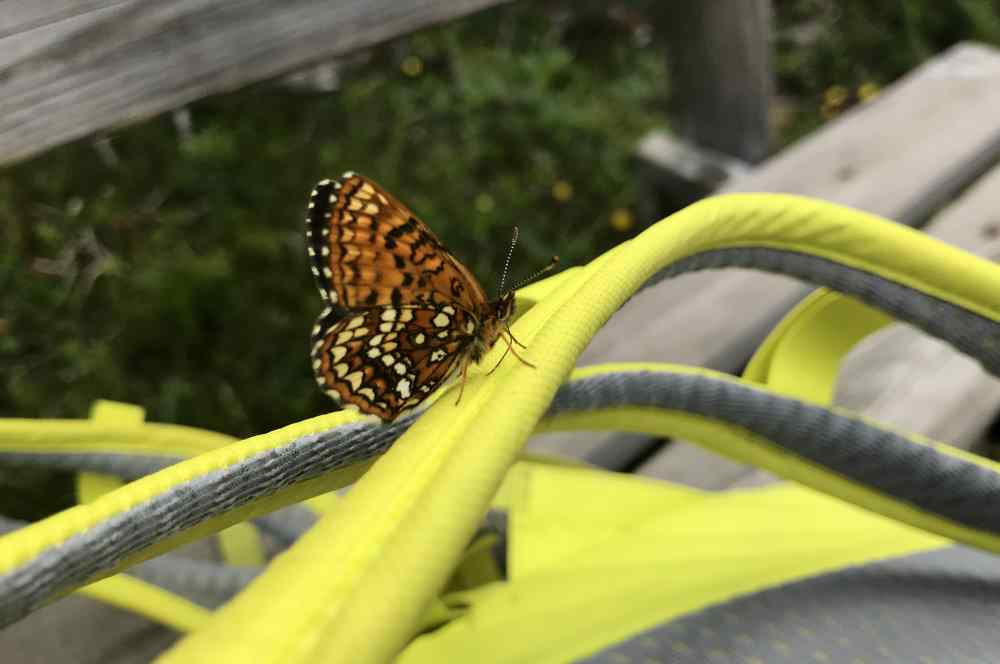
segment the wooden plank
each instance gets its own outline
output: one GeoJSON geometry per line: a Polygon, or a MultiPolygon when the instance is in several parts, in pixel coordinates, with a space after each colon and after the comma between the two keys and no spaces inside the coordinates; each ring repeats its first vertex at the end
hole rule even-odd
{"type": "MultiPolygon", "coordinates": [[[[835,402],[904,431],[915,432],[970,450],[978,444],[1000,410],[1000,382],[982,369],[979,363],[959,353],[946,344],[907,325],[897,324],[885,329],[863,341],[847,357],[841,371],[835,402]]],[[[926,228],[926,232],[947,242],[993,260],[1000,259],[1000,166],[997,166],[934,219],[926,228]]],[[[637,472],[708,489],[757,486],[776,480],[771,474],[727,460],[690,444],[677,442],[644,464],[637,472]]]]}
{"type": "MultiPolygon", "coordinates": [[[[867,210],[912,225],[919,225],[937,207],[984,172],[1000,154],[1000,51],[977,44],[960,44],[923,65],[887,89],[873,102],[855,109],[731,183],[725,191],[766,191],[805,194],[867,210]]],[[[727,371],[738,370],[777,320],[799,299],[804,292],[801,283],[780,276],[733,269],[680,276],[639,293],[600,330],[581,357],[580,365],[617,361],[667,361],[711,367],[727,371]]],[[[539,435],[528,446],[537,451],[585,457],[602,447],[613,446],[614,434],[575,434],[539,435]]]]}
{"type": "Polygon", "coordinates": [[[771,46],[771,9],[769,0],[703,0],[699,2],[662,3],[658,22],[667,36],[668,62],[675,131],[693,145],[712,149],[750,162],[758,162],[769,153],[769,104],[773,86],[771,46]]]}
{"type": "Polygon", "coordinates": [[[155,2],[48,0],[37,4],[6,0],[0,12],[0,53],[11,54],[0,58],[0,163],[14,162],[91,133],[143,119],[212,94],[232,90],[328,58],[343,55],[407,33],[501,3],[507,0],[296,0],[282,3],[269,0],[162,0],[155,2]]]}

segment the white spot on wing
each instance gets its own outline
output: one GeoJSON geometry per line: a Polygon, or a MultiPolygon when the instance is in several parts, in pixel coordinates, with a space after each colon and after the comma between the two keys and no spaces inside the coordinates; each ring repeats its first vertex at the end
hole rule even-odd
{"type": "Polygon", "coordinates": [[[411,383],[409,379],[404,378],[399,381],[396,386],[398,394],[404,399],[408,398],[411,394],[411,383]]]}
{"type": "Polygon", "coordinates": [[[441,311],[433,320],[434,325],[438,327],[447,327],[450,321],[450,317],[441,311]]]}
{"type": "Polygon", "coordinates": [[[361,371],[355,371],[347,375],[343,379],[350,383],[352,390],[357,391],[360,387],[362,383],[364,376],[361,371]]]}

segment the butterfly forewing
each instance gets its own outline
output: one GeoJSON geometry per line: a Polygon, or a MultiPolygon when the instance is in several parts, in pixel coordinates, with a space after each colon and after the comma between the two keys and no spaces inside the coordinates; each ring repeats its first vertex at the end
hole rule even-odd
{"type": "Polygon", "coordinates": [[[335,306],[350,309],[362,307],[413,304],[451,304],[476,314],[486,300],[485,293],[474,277],[442,245],[433,232],[405,206],[374,182],[357,174],[347,174],[336,180],[326,180],[317,185],[310,198],[307,220],[307,233],[314,271],[322,295],[335,306]]]}

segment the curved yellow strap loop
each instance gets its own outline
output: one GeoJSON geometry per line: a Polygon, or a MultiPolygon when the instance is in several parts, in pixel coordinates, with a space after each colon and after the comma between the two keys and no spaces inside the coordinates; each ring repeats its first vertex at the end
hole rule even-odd
{"type": "MultiPolygon", "coordinates": [[[[750,194],[706,199],[678,213],[561,281],[517,322],[515,333],[527,346],[526,356],[538,369],[507,361],[487,380],[479,373],[470,377],[461,409],[450,398],[439,399],[349,493],[333,518],[325,517],[248,589],[214,616],[208,628],[184,640],[160,661],[189,663],[249,659],[259,662],[383,662],[398,653],[420,623],[422,612],[444,583],[506,471],[589,339],[623,302],[659,270],[693,253],[724,247],[762,246],[808,253],[871,272],[956,303],[993,320],[1000,320],[1000,268],[911,230],[841,206],[791,196],[750,194]]],[[[744,435],[684,418],[686,437],[720,436],[716,444],[786,475],[804,474],[802,466],[758,441],[748,444],[744,435]]],[[[583,419],[590,426],[659,432],[663,421],[654,413],[635,408],[583,419]]],[[[815,487],[861,503],[874,498],[856,487],[813,473],[815,487]]],[[[885,505],[885,513],[913,519],[894,505],[885,505]]],[[[498,356],[495,351],[483,364],[488,367],[498,356]]],[[[955,532],[969,541],[974,535],[955,532]]]]}
{"type": "Polygon", "coordinates": [[[840,366],[847,353],[860,341],[893,321],[892,317],[853,298],[825,289],[818,289],[808,296],[787,314],[763,342],[751,359],[743,373],[744,378],[767,386],[779,393],[823,404],[832,403],[840,366]]]}
{"type": "Polygon", "coordinates": [[[124,575],[116,575],[81,588],[77,592],[83,595],[146,617],[156,622],[173,628],[181,632],[192,632],[206,624],[212,612],[186,599],[139,579],[124,575]]]}

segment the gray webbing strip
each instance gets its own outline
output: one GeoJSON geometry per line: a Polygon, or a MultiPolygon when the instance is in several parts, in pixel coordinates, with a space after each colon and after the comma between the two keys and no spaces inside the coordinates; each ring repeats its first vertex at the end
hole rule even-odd
{"type": "Polygon", "coordinates": [[[686,257],[658,273],[647,283],[652,284],[663,279],[688,272],[729,267],[751,268],[792,276],[853,296],[953,345],[957,349],[979,360],[987,371],[1000,377],[1000,324],[973,312],[878,275],[840,264],[827,259],[797,252],[766,248],[747,248],[715,249],[686,257]]]}
{"type": "Polygon", "coordinates": [[[0,452],[0,462],[7,466],[29,466],[50,468],[58,470],[95,472],[113,475],[129,481],[160,470],[183,460],[183,457],[172,457],[148,455],[136,455],[105,453],[73,453],[55,452],[51,453],[15,452],[0,452]]]}
{"type": "Polygon", "coordinates": [[[639,372],[601,375],[572,382],[572,390],[560,390],[550,406],[549,415],[627,405],[655,407],[692,413],[734,424],[762,437],[787,450],[851,480],[930,512],[973,528],[1000,534],[1000,474],[956,456],[945,455],[930,447],[912,442],[901,434],[877,428],[860,419],[834,413],[826,409],[789,398],[779,397],[744,385],[700,375],[639,372]]]}
{"type": "MultiPolygon", "coordinates": [[[[46,453],[0,452],[0,462],[10,466],[32,466],[79,472],[85,471],[110,474],[131,481],[184,460],[180,457],[165,457],[149,455],[132,455],[108,453],[46,453]]],[[[277,539],[283,547],[289,546],[315,522],[315,517],[307,509],[297,506],[290,506],[271,514],[257,517],[253,520],[261,529],[277,539]]]]}
{"type": "MultiPolygon", "coordinates": [[[[826,410],[722,380],[683,374],[621,373],[575,381],[560,388],[549,414],[629,404],[684,410],[731,422],[761,435],[795,453],[920,507],[971,527],[1000,533],[1000,510],[995,509],[1000,491],[1000,478],[985,467],[910,442],[902,436],[826,410]]],[[[266,451],[219,471],[193,479],[45,551],[21,567],[0,576],[0,624],[8,624],[37,607],[58,591],[78,585],[131,554],[201,522],[295,483],[381,454],[410,426],[416,414],[389,425],[358,423],[297,439],[282,448],[266,451]]]]}
{"type": "Polygon", "coordinates": [[[943,664],[978,664],[998,661],[1000,633],[996,625],[997,607],[1000,602],[1000,569],[994,556],[961,547],[948,548],[850,567],[741,596],[675,619],[636,634],[593,655],[576,661],[588,664],[639,664],[645,662],[669,662],[673,664],[745,664],[752,662],[775,664],[802,664],[808,662],[937,662],[943,664]]]}
{"type": "MultiPolygon", "coordinates": [[[[206,560],[199,560],[169,553],[137,564],[126,573],[186,598],[208,608],[216,608],[233,597],[261,572],[262,568],[237,566],[206,560]]],[[[6,534],[27,526],[26,522],[0,516],[0,534],[6,534]]]]}
{"type": "Polygon", "coordinates": [[[0,577],[0,625],[8,624],[45,603],[47,599],[63,589],[80,585],[100,572],[111,568],[127,556],[206,520],[297,483],[374,457],[382,453],[411,425],[415,414],[388,425],[377,426],[367,423],[354,423],[329,431],[301,437],[281,448],[265,451],[226,468],[175,486],[145,503],[117,515],[59,545],[51,547],[23,566],[0,577]]]}

